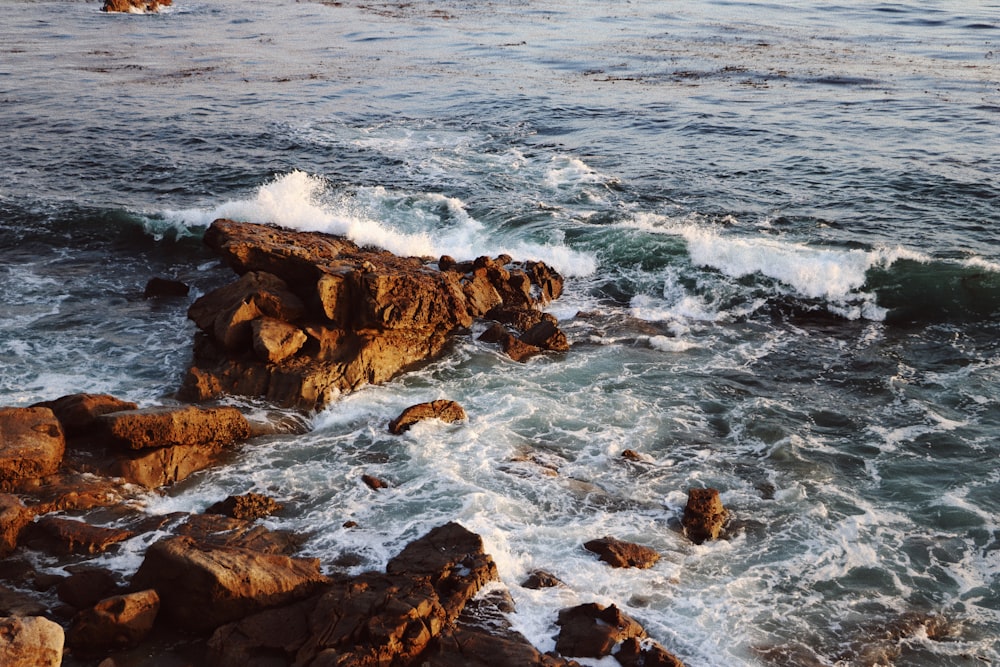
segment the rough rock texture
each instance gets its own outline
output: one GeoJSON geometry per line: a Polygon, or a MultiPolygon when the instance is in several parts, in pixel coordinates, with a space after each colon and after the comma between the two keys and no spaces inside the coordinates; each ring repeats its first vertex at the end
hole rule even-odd
{"type": "Polygon", "coordinates": [[[94,606],[81,612],[75,616],[66,636],[66,642],[73,650],[75,654],[92,654],[104,651],[136,645],[151,632],[160,606],[159,596],[155,590],[145,590],[101,600],[94,606]]]}
{"type": "Polygon", "coordinates": [[[657,643],[647,640],[642,641],[634,637],[623,641],[615,654],[616,660],[624,667],[685,667],[682,661],[657,643]]]}
{"type": "Polygon", "coordinates": [[[90,525],[86,522],[48,515],[38,520],[30,530],[27,540],[33,548],[59,555],[82,554],[95,554],[104,552],[111,546],[132,537],[132,531],[119,528],[108,528],[90,525]]]}
{"type": "Polygon", "coordinates": [[[103,599],[113,596],[120,592],[117,579],[111,571],[98,568],[87,568],[74,573],[57,584],[56,591],[59,599],[71,606],[79,610],[85,609],[93,606],[103,599]]]}
{"type": "Polygon", "coordinates": [[[273,499],[265,495],[254,493],[249,493],[239,496],[229,496],[224,500],[214,504],[206,509],[206,513],[225,515],[234,519],[253,520],[265,517],[281,510],[282,506],[273,499]]]}
{"type": "Polygon", "coordinates": [[[0,617],[0,664],[4,667],[59,667],[62,661],[65,636],[63,629],[58,624],[41,617],[0,617]]]}
{"type": "Polygon", "coordinates": [[[395,419],[390,422],[388,428],[390,432],[397,435],[406,431],[414,424],[422,420],[435,419],[451,423],[461,422],[468,418],[462,406],[452,400],[436,400],[411,406],[407,408],[395,419]]]}
{"type": "Polygon", "coordinates": [[[368,573],[335,581],[320,595],[291,605],[262,612],[217,629],[210,642],[210,658],[217,667],[247,666],[250,658],[265,655],[274,661],[269,664],[317,667],[328,665],[361,666],[413,664],[443,630],[456,620],[468,602],[484,584],[497,578],[495,563],[483,551],[481,539],[458,524],[450,523],[437,528],[410,544],[388,564],[386,573],[368,573]]]}
{"type": "Polygon", "coordinates": [[[560,586],[565,585],[558,577],[544,570],[534,570],[520,584],[522,587],[535,590],[560,586]]]}
{"type": "Polygon", "coordinates": [[[708,488],[691,488],[688,493],[688,499],[684,512],[682,523],[685,535],[695,543],[700,544],[705,541],[719,538],[728,519],[728,512],[721,502],[718,489],[708,488]]]}
{"type": "Polygon", "coordinates": [[[109,12],[140,13],[153,13],[158,12],[161,7],[170,6],[173,0],[105,0],[102,11],[109,12]]]}
{"type": "Polygon", "coordinates": [[[230,407],[202,408],[191,406],[177,407],[156,407],[100,415],[98,419],[102,433],[116,446],[131,450],[192,445],[212,446],[225,445],[250,437],[250,425],[238,409],[230,407]]]}
{"type": "Polygon", "coordinates": [[[589,603],[561,610],[556,621],[560,629],[556,642],[556,651],[564,656],[601,658],[612,654],[619,643],[631,638],[646,638],[646,633],[640,624],[613,605],[606,607],[596,603],[589,603]]]}
{"type": "Polygon", "coordinates": [[[583,545],[588,550],[598,554],[601,560],[614,567],[625,567],[648,568],[653,566],[660,558],[660,554],[651,548],[606,536],[606,537],[589,541],[583,545]]]}
{"type": "Polygon", "coordinates": [[[363,249],[343,238],[317,233],[297,232],[272,226],[216,220],[205,234],[205,242],[219,253],[241,277],[235,282],[202,296],[189,308],[189,316],[202,331],[195,343],[195,357],[179,395],[186,400],[201,401],[224,393],[259,396],[283,406],[313,409],[363,385],[385,382],[408,367],[441,355],[454,332],[467,329],[475,318],[502,305],[531,310],[562,288],[557,272],[539,263],[507,268],[510,258],[480,258],[473,263],[444,262],[445,271],[416,258],[402,258],[384,251],[363,249]]]}
{"type": "Polygon", "coordinates": [[[93,431],[97,424],[97,418],[101,415],[109,413],[137,409],[137,405],[132,402],[122,400],[108,394],[97,394],[80,393],[63,396],[55,400],[38,403],[31,407],[49,407],[61,424],[67,437],[77,436],[93,431]]]}
{"type": "Polygon", "coordinates": [[[153,588],[159,593],[164,614],[177,627],[196,632],[204,632],[268,607],[284,604],[310,595],[327,580],[319,573],[319,562],[314,559],[297,559],[231,547],[217,547],[202,545],[187,537],[172,537],[157,542],[150,548],[132,582],[133,589],[153,588]]]}
{"type": "Polygon", "coordinates": [[[65,440],[62,428],[52,411],[48,408],[35,407],[31,408],[0,408],[0,489],[8,489],[19,480],[37,478],[56,472],[65,454],[65,440]]]}
{"type": "Polygon", "coordinates": [[[23,531],[31,522],[34,516],[32,510],[28,509],[18,497],[10,494],[0,494],[0,559],[8,556],[16,547],[23,531]]]}

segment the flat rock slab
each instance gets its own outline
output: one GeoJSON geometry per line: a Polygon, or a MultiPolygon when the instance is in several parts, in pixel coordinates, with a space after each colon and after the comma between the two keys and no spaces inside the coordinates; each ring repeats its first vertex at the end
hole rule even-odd
{"type": "Polygon", "coordinates": [[[30,408],[0,408],[0,488],[9,488],[12,484],[24,479],[36,479],[57,471],[65,453],[65,439],[63,429],[52,411],[48,408],[34,407],[30,408]]]}
{"type": "Polygon", "coordinates": [[[563,656],[601,658],[612,654],[619,643],[631,638],[646,638],[646,632],[639,623],[613,605],[606,607],[596,603],[588,603],[559,611],[557,624],[560,628],[556,643],[556,651],[563,656]]]}
{"type": "Polygon", "coordinates": [[[583,545],[588,550],[598,554],[601,560],[614,567],[625,568],[625,567],[646,568],[652,567],[660,559],[660,554],[652,548],[606,536],[606,537],[589,541],[583,545]]]}
{"type": "Polygon", "coordinates": [[[114,444],[129,450],[191,445],[224,445],[246,439],[250,436],[250,425],[238,409],[230,407],[202,408],[194,406],[178,407],[157,407],[105,414],[98,418],[104,435],[114,444]]]}

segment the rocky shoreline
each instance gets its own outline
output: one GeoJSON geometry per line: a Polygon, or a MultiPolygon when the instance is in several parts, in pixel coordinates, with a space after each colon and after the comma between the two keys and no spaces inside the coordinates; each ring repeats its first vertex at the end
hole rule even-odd
{"type": "MultiPolygon", "coordinates": [[[[326,574],[325,564],[296,555],[303,537],[266,529],[258,520],[281,509],[277,500],[253,494],[229,497],[201,514],[146,515],[131,501],[143,492],[176,483],[265,434],[293,434],[304,424],[291,419],[252,423],[239,409],[215,402],[226,394],[257,397],[277,406],[310,412],[365,384],[384,382],[416,365],[444,354],[454,334],[469,331],[475,320],[491,322],[482,337],[519,362],[538,354],[562,354],[570,347],[556,320],[540,309],[562,293],[562,277],[543,263],[484,257],[466,262],[399,257],[327,235],[218,219],[204,239],[238,274],[238,279],[197,299],[187,312],[198,328],[192,363],[174,404],[144,408],[112,396],[78,393],[31,406],[0,408],[0,663],[7,665],[81,665],[107,667],[175,665],[319,666],[324,665],[570,665],[574,659],[614,656],[621,665],[681,665],[678,659],[647,637],[640,624],[615,607],[590,604],[564,610],[554,622],[555,654],[541,654],[505,620],[513,605],[479,536],[451,522],[410,543],[380,571],[349,577],[326,574]],[[87,562],[136,536],[147,536],[149,545],[140,568],[126,577],[87,562]],[[33,552],[58,558],[65,575],[44,573],[31,565],[33,552]]],[[[715,490],[692,490],[683,526],[693,540],[717,539],[728,518],[715,490]]],[[[597,535],[585,547],[613,567],[651,567],[660,556],[649,548],[597,535]]],[[[407,409],[388,428],[398,434],[421,418],[463,422],[466,412],[452,401],[436,401],[407,409]]],[[[562,585],[551,575],[538,571],[520,585],[539,588],[562,585]]],[[[179,285],[151,281],[147,296],[186,293],[179,285]]],[[[373,489],[384,482],[365,479],[373,489]]]]}

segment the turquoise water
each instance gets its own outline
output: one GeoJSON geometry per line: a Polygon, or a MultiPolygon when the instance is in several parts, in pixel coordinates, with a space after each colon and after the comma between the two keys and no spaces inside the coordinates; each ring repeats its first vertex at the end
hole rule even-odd
{"type": "MultiPolygon", "coordinates": [[[[967,665],[1000,662],[1000,420],[998,326],[1000,307],[1000,6],[983,3],[739,3],[591,2],[177,3],[161,15],[105,16],[95,3],[8,2],[0,25],[0,404],[23,405],[77,391],[108,392],[148,405],[170,400],[189,360],[193,330],[182,303],[150,303],[140,296],[150,276],[176,277],[194,286],[192,298],[231,278],[199,241],[204,228],[219,215],[332,232],[405,254],[471,256],[502,253],[550,262],[568,277],[566,294],[551,307],[574,346],[568,354],[515,365],[471,334],[458,337],[448,356],[382,387],[369,387],[312,416],[310,433],[253,442],[229,464],[144,500],[147,511],[198,510],[230,493],[269,492],[291,508],[272,525],[310,533],[305,549],[332,569],[381,567],[407,541],[448,519],[481,533],[518,605],[512,620],[541,650],[552,649],[558,608],[591,600],[621,605],[688,665],[967,665]],[[734,517],[731,539],[695,546],[677,532],[687,488],[717,486],[734,517]],[[655,546],[664,558],[650,571],[609,571],[580,547],[605,533],[655,546]],[[404,406],[437,397],[459,400],[471,416],[465,425],[424,424],[398,439],[384,427],[404,406]],[[529,591],[517,584],[538,566],[566,581],[564,590],[529,591]],[[375,495],[359,478],[367,472],[389,480],[393,487],[375,495]],[[625,448],[640,452],[641,462],[623,461],[625,448]]],[[[103,561],[125,570],[137,568],[146,543],[139,537],[103,561]]]]}

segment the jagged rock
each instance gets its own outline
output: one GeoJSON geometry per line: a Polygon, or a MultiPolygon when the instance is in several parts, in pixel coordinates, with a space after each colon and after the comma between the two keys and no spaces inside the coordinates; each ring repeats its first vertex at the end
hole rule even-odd
{"type": "Polygon", "coordinates": [[[370,489],[377,490],[389,487],[389,483],[372,475],[364,474],[362,476],[362,480],[370,489]]]}
{"type": "Polygon", "coordinates": [[[564,584],[558,577],[544,570],[533,570],[520,585],[523,587],[536,590],[544,588],[563,586],[564,584]]]}
{"type": "Polygon", "coordinates": [[[234,547],[217,547],[202,545],[187,537],[172,537],[160,541],[151,546],[132,582],[133,589],[154,588],[160,596],[163,613],[176,627],[195,632],[205,632],[265,608],[285,604],[310,595],[327,581],[320,573],[318,560],[290,558],[286,556],[264,554],[234,547]]]}
{"type": "Polygon", "coordinates": [[[51,401],[47,401],[35,404],[31,407],[47,407],[52,411],[63,427],[65,434],[69,437],[76,436],[90,432],[96,427],[98,417],[107,413],[137,409],[137,403],[122,400],[108,394],[97,394],[80,393],[63,396],[51,401]]]}
{"type": "Polygon", "coordinates": [[[249,493],[239,496],[229,496],[224,500],[214,504],[206,509],[206,513],[225,515],[235,519],[252,520],[268,516],[284,508],[272,498],[261,494],[249,493]]]}
{"type": "Polygon", "coordinates": [[[102,11],[108,12],[131,13],[157,13],[161,7],[170,6],[173,0],[105,0],[102,11]]]}
{"type": "Polygon", "coordinates": [[[640,624],[613,605],[606,607],[596,603],[588,603],[559,611],[557,623],[560,629],[556,642],[556,651],[563,656],[602,658],[612,654],[619,643],[631,638],[646,638],[646,633],[640,624]]]}
{"type": "MultiPolygon", "coordinates": [[[[398,257],[385,251],[361,248],[344,239],[319,233],[291,231],[270,226],[216,219],[203,238],[242,276],[236,283],[214,291],[195,301],[188,313],[203,333],[196,339],[194,360],[178,395],[185,400],[202,401],[227,393],[258,396],[284,406],[312,410],[364,385],[385,382],[412,365],[435,358],[445,350],[452,333],[468,329],[475,317],[504,306],[528,310],[537,308],[530,275],[549,276],[552,270],[537,268],[530,274],[516,267],[509,270],[510,257],[482,258],[467,267],[444,258],[437,269],[419,259],[398,257]],[[273,336],[274,344],[267,344],[263,333],[278,326],[266,323],[268,317],[288,324],[273,336]],[[278,303],[295,305],[281,314],[278,303]]],[[[515,341],[507,344],[520,359],[535,351],[515,341]]]]}
{"type": "Polygon", "coordinates": [[[454,401],[442,399],[414,405],[407,408],[395,419],[391,421],[388,428],[391,433],[398,435],[406,431],[414,424],[422,420],[435,419],[451,423],[461,422],[467,419],[467,414],[460,404],[454,401]]]}
{"type": "Polygon", "coordinates": [[[559,298],[563,292],[564,284],[564,279],[560,274],[543,262],[526,262],[525,269],[533,284],[539,287],[542,304],[559,298]]]}
{"type": "Polygon", "coordinates": [[[518,331],[524,333],[543,321],[548,321],[554,325],[558,325],[558,320],[553,315],[531,308],[520,308],[498,307],[491,310],[486,314],[486,318],[509,325],[518,331]]]}
{"type": "Polygon", "coordinates": [[[651,548],[637,544],[623,541],[612,537],[606,537],[589,541],[583,545],[588,550],[598,554],[601,560],[614,567],[625,567],[648,568],[653,566],[660,558],[660,554],[651,548]]]}
{"type": "Polygon", "coordinates": [[[615,654],[616,660],[624,667],[684,667],[684,663],[679,659],[660,645],[648,639],[640,641],[636,636],[623,641],[615,654]]]}
{"type": "Polygon", "coordinates": [[[295,664],[304,667],[319,667],[323,665],[406,665],[423,655],[432,640],[449,624],[455,621],[468,602],[484,584],[497,578],[496,565],[483,551],[481,538],[457,524],[451,523],[434,529],[409,545],[388,564],[386,574],[372,572],[334,581],[318,596],[277,609],[268,610],[218,629],[209,642],[211,663],[219,667],[243,667],[253,656],[268,655],[277,659],[276,664],[295,664]]]}
{"type": "Polygon", "coordinates": [[[542,352],[542,348],[526,342],[508,333],[500,338],[500,343],[501,348],[513,361],[522,362],[542,352]]]}
{"type": "Polygon", "coordinates": [[[234,547],[265,554],[293,555],[303,543],[302,537],[288,531],[273,530],[249,520],[238,519],[216,514],[189,514],[183,522],[173,530],[176,535],[189,537],[203,545],[223,547],[234,547]]]}
{"type": "Polygon", "coordinates": [[[682,523],[685,535],[695,543],[700,545],[703,541],[718,539],[728,519],[728,510],[723,506],[718,490],[713,488],[691,488],[688,493],[688,499],[684,512],[682,523]]]}
{"type": "Polygon", "coordinates": [[[111,571],[99,568],[87,568],[75,572],[57,584],[56,593],[60,600],[79,610],[91,607],[101,600],[113,596],[119,592],[119,585],[116,577],[111,571]]]}
{"type": "Polygon", "coordinates": [[[65,637],[64,631],[60,625],[39,616],[32,617],[10,617],[0,618],[0,665],[7,667],[59,667],[62,662],[65,637]]]}
{"type": "Polygon", "coordinates": [[[262,360],[272,363],[278,363],[296,354],[302,347],[308,337],[301,329],[277,319],[266,317],[252,321],[252,344],[255,351],[262,360]]]}
{"type": "Polygon", "coordinates": [[[35,407],[31,408],[0,408],[0,489],[8,489],[19,480],[39,478],[56,472],[65,454],[65,440],[62,428],[52,411],[48,408],[35,407]]]}
{"type": "Polygon", "coordinates": [[[23,531],[33,520],[34,512],[25,506],[19,498],[13,495],[0,493],[0,559],[8,556],[16,547],[23,531]]]}
{"type": "Polygon", "coordinates": [[[49,515],[41,517],[32,527],[26,541],[34,548],[58,555],[81,554],[95,554],[104,552],[111,546],[132,537],[133,532],[123,529],[94,526],[82,521],[73,520],[49,515]]]}
{"type": "Polygon", "coordinates": [[[187,296],[189,292],[189,286],[182,282],[177,280],[154,277],[147,282],[144,291],[144,298],[158,298],[181,297],[187,296]]]}
{"type": "Polygon", "coordinates": [[[92,654],[136,645],[150,633],[159,610],[160,600],[156,591],[151,589],[112,597],[102,600],[92,607],[77,614],[74,618],[66,636],[66,642],[75,654],[92,654]]]}
{"type": "Polygon", "coordinates": [[[213,446],[226,445],[248,438],[250,434],[250,425],[238,409],[231,407],[201,408],[193,406],[172,407],[166,406],[105,414],[98,418],[102,431],[113,444],[129,450],[181,446],[213,446]]]}
{"type": "Polygon", "coordinates": [[[554,351],[568,351],[570,347],[567,339],[564,333],[559,329],[557,325],[548,320],[542,320],[530,328],[520,336],[520,340],[525,343],[547,350],[554,351]]]}

